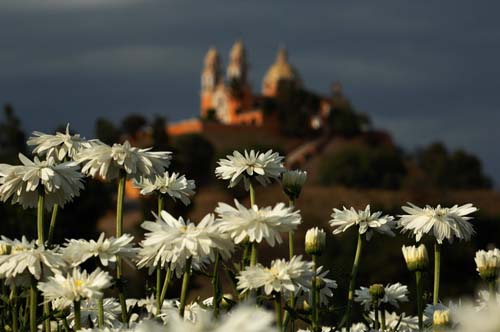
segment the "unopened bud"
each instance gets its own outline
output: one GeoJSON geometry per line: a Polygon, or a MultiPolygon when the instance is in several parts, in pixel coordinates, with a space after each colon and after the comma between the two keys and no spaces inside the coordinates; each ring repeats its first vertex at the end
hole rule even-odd
{"type": "Polygon", "coordinates": [[[435,310],[433,314],[433,326],[436,327],[445,327],[450,326],[450,314],[449,310],[435,310]]]}
{"type": "Polygon", "coordinates": [[[429,262],[428,253],[425,245],[422,244],[417,247],[415,246],[403,246],[402,249],[403,255],[406,262],[407,266],[410,271],[421,271],[425,270],[428,266],[429,262]]]}
{"type": "Polygon", "coordinates": [[[310,229],[306,232],[305,239],[305,250],[307,254],[312,255],[321,255],[325,247],[326,243],[326,234],[324,230],[317,228],[319,227],[315,227],[310,229]]]}
{"type": "Polygon", "coordinates": [[[484,280],[491,281],[495,281],[499,275],[500,261],[500,250],[496,249],[487,251],[481,250],[476,252],[475,260],[477,268],[478,273],[484,280]]]}
{"type": "Polygon", "coordinates": [[[11,250],[11,247],[8,245],[4,243],[3,243],[1,244],[0,245],[0,255],[5,255],[10,254],[11,250]]]}
{"type": "Polygon", "coordinates": [[[300,195],[303,186],[307,178],[307,172],[299,170],[294,170],[292,171],[287,171],[282,174],[282,184],[283,190],[288,197],[292,200],[297,199],[300,195]]]}
{"type": "Polygon", "coordinates": [[[385,294],[385,287],[381,284],[374,284],[369,287],[369,293],[371,296],[373,300],[379,300],[383,298],[385,294]]]}
{"type": "Polygon", "coordinates": [[[233,299],[233,295],[229,293],[225,294],[224,294],[220,302],[220,308],[224,310],[229,310],[232,306],[233,299]]]}
{"type": "Polygon", "coordinates": [[[308,302],[305,300],[303,302],[303,310],[308,311],[310,310],[310,306],[308,302]]]}

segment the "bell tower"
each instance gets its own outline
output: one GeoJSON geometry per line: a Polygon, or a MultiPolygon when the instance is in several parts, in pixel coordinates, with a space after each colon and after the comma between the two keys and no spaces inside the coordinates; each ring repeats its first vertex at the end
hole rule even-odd
{"type": "Polygon", "coordinates": [[[235,83],[241,86],[245,86],[247,83],[247,73],[248,67],[246,55],[246,51],[242,41],[238,40],[231,49],[230,54],[230,58],[226,73],[227,79],[230,85],[235,83]]]}
{"type": "Polygon", "coordinates": [[[204,62],[204,67],[202,71],[201,78],[201,99],[200,103],[201,115],[202,117],[206,117],[208,111],[214,109],[214,106],[212,100],[216,89],[222,81],[221,68],[221,63],[219,53],[215,47],[211,47],[208,51],[205,57],[204,62]]]}

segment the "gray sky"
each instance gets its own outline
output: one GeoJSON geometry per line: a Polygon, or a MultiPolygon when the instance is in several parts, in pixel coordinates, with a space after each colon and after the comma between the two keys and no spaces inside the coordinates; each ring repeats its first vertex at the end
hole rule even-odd
{"type": "Polygon", "coordinates": [[[331,81],[340,80],[356,108],[369,114],[377,127],[389,129],[399,144],[409,149],[440,139],[452,147],[463,147],[483,158],[487,172],[500,182],[500,156],[498,152],[500,113],[500,66],[500,22],[498,18],[500,3],[495,1],[359,1],[353,2],[313,1],[75,0],[0,0],[0,103],[12,102],[26,129],[47,131],[67,122],[90,139],[95,119],[100,115],[117,121],[129,113],[160,114],[176,120],[197,115],[199,102],[199,75],[204,54],[211,44],[219,48],[226,66],[230,47],[236,39],[243,38],[251,64],[250,75],[254,88],[260,89],[262,75],[274,60],[279,45],[287,45],[292,64],[296,66],[308,88],[327,94],[331,81]]]}

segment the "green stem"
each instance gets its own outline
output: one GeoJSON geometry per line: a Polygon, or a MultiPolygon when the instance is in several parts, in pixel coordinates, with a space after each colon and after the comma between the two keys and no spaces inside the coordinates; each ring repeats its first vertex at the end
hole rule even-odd
{"type": "Polygon", "coordinates": [[[380,309],[381,325],[381,329],[382,331],[386,331],[386,321],[385,308],[383,304],[381,303],[379,307],[380,309]]]}
{"type": "Polygon", "coordinates": [[[120,175],[118,185],[117,199],[116,216],[116,237],[120,237],[122,235],[123,225],[123,205],[125,192],[126,176],[127,178],[126,172],[122,170],[121,172],[120,170],[120,175]]]}
{"type": "Polygon", "coordinates": [[[30,307],[29,311],[30,315],[30,332],[36,332],[37,330],[37,295],[36,280],[32,277],[30,288],[30,295],[29,299],[30,307]]]}
{"type": "Polygon", "coordinates": [[[53,239],[56,222],[59,207],[57,203],[53,205],[53,206],[49,230],[47,241],[48,246],[49,245],[52,243],[53,239]]]}
{"type": "Polygon", "coordinates": [[[98,298],[98,327],[100,328],[104,328],[104,310],[103,301],[103,297],[99,297],[101,298],[98,298]]]}
{"type": "Polygon", "coordinates": [[[179,310],[179,314],[182,319],[184,316],[185,307],[186,303],[188,290],[191,273],[191,264],[192,258],[190,257],[186,262],[183,278],[182,285],[180,300],[179,310]]]}
{"type": "Polygon", "coordinates": [[[44,188],[41,184],[38,189],[37,213],[37,225],[38,245],[40,246],[44,244],[44,227],[43,222],[44,212],[45,196],[45,192],[44,188]]]}
{"type": "MultiPolygon", "coordinates": [[[[291,259],[294,255],[294,232],[292,231],[290,231],[288,235],[289,235],[288,240],[289,238],[289,258],[291,259]]],[[[292,207],[295,205],[295,201],[291,199],[290,201],[289,199],[289,206],[292,207]]]]}
{"type": "Polygon", "coordinates": [[[48,302],[44,302],[43,305],[43,310],[44,318],[43,323],[45,332],[51,332],[50,317],[50,303],[48,302]]]}
{"type": "Polygon", "coordinates": [[[257,264],[258,258],[257,244],[256,242],[252,242],[251,245],[251,253],[250,262],[250,266],[254,266],[257,264]]]}
{"type": "Polygon", "coordinates": [[[12,330],[13,332],[17,332],[18,330],[18,316],[17,297],[17,289],[16,285],[13,285],[11,292],[10,298],[12,314],[12,330]]]}
{"type": "Polygon", "coordinates": [[[161,306],[160,298],[161,294],[161,287],[162,273],[161,264],[158,264],[156,268],[156,281],[155,294],[155,298],[157,302],[157,308],[160,308],[161,306]]]}
{"type": "Polygon", "coordinates": [[[212,277],[213,297],[213,313],[215,318],[218,318],[219,314],[219,310],[221,297],[221,291],[220,286],[218,269],[220,257],[220,256],[217,252],[215,259],[212,277]]]}
{"type": "Polygon", "coordinates": [[[378,299],[375,303],[375,319],[374,328],[375,330],[379,330],[380,325],[379,320],[379,312],[378,299]]]}
{"type": "MultiPolygon", "coordinates": [[[[125,187],[127,175],[125,171],[121,169],[119,178],[117,198],[116,215],[116,237],[118,238],[122,235],[123,225],[123,206],[125,191],[125,187]]],[[[127,312],[126,303],[124,292],[123,275],[123,269],[121,257],[117,255],[116,260],[116,278],[119,294],[119,300],[121,307],[121,319],[124,324],[128,326],[127,312]]]]}
{"type": "Polygon", "coordinates": [[[417,306],[418,320],[419,331],[423,331],[423,315],[422,294],[422,272],[420,271],[415,271],[416,283],[417,302],[417,306]]]}
{"type": "MultiPolygon", "coordinates": [[[[162,271],[161,266],[159,263],[156,269],[156,295],[155,297],[157,302],[157,306],[158,314],[160,311],[162,302],[160,301],[161,295],[161,287],[162,271]]],[[[164,197],[160,192],[158,195],[157,203],[158,207],[157,208],[158,218],[160,218],[161,211],[163,210],[164,206],[164,197]]]]}
{"type": "Polygon", "coordinates": [[[274,305],[275,309],[276,321],[277,327],[279,332],[283,331],[282,308],[281,298],[281,294],[280,292],[276,292],[274,295],[274,305]]]}
{"type": "Polygon", "coordinates": [[[159,218],[161,213],[164,209],[165,196],[162,194],[160,193],[158,194],[157,203],[158,208],[157,206],[158,212],[157,210],[158,216],[159,218]]]}
{"type": "MultiPolygon", "coordinates": [[[[31,307],[30,302],[30,295],[28,295],[27,297],[26,295],[25,303],[22,320],[23,321],[23,325],[26,325],[26,321],[27,323],[29,319],[30,309],[31,307]]],[[[31,292],[27,293],[30,294],[30,293],[31,292]]]]}
{"type": "Polygon", "coordinates": [[[436,242],[434,246],[435,251],[434,264],[434,283],[433,300],[433,304],[436,305],[439,301],[440,278],[440,274],[441,252],[441,245],[436,242]]]}
{"type": "Polygon", "coordinates": [[[313,271],[314,275],[312,279],[311,300],[311,310],[312,308],[311,317],[311,328],[312,332],[318,332],[319,330],[318,317],[319,317],[317,303],[318,303],[317,298],[317,280],[316,276],[317,272],[317,255],[312,255],[313,267],[313,271]]]}
{"type": "Polygon", "coordinates": [[[360,234],[358,230],[358,236],[356,252],[355,257],[353,264],[350,281],[349,286],[347,307],[345,317],[345,323],[348,328],[351,324],[351,315],[354,297],[354,292],[356,285],[356,281],[359,269],[360,261],[361,256],[363,247],[364,239],[363,234],[360,234]]]}
{"type": "Polygon", "coordinates": [[[497,295],[496,279],[489,281],[489,285],[490,301],[496,301],[497,295]]]}
{"type": "Polygon", "coordinates": [[[250,180],[249,188],[250,204],[252,208],[255,203],[255,191],[252,183],[250,180]]]}
{"type": "Polygon", "coordinates": [[[251,245],[246,239],[242,244],[243,248],[242,259],[241,263],[240,270],[242,270],[249,264],[249,260],[250,250],[251,245]]]}
{"type": "MultiPolygon", "coordinates": [[[[290,314],[288,311],[285,311],[284,316],[284,324],[283,329],[286,330],[288,326],[288,322],[290,321],[291,330],[295,332],[295,320],[290,314]]],[[[289,258],[291,259],[294,255],[294,232],[292,231],[288,233],[289,247],[289,258]]],[[[295,302],[296,300],[294,294],[291,294],[288,305],[293,311],[295,308],[295,302]]],[[[294,200],[290,200],[289,202],[289,206],[294,206],[294,200]]]]}
{"type": "Polygon", "coordinates": [[[168,288],[171,279],[172,273],[172,269],[171,271],[170,266],[168,266],[163,285],[162,290],[160,295],[159,300],[157,303],[157,314],[159,315],[161,312],[161,308],[165,299],[168,288]]]}
{"type": "Polygon", "coordinates": [[[77,331],[81,329],[81,316],[80,301],[74,301],[74,314],[75,320],[75,331],[77,331]]]}

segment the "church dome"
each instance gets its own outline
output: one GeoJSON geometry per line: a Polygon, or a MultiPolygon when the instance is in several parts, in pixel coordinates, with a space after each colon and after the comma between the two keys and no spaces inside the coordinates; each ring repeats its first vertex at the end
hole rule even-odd
{"type": "Polygon", "coordinates": [[[281,80],[288,81],[292,81],[300,84],[301,80],[299,75],[295,68],[288,62],[288,57],[286,49],[282,48],[278,51],[275,63],[269,68],[264,77],[263,82],[264,88],[267,86],[276,86],[281,80]]]}

